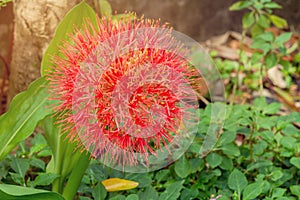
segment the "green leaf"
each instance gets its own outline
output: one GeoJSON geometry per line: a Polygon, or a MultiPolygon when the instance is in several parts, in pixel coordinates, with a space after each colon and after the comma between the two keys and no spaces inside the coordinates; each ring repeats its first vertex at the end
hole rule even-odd
{"type": "Polygon", "coordinates": [[[270,19],[265,15],[261,14],[258,19],[257,23],[262,27],[265,28],[269,28],[270,26],[270,19]]]}
{"type": "Polygon", "coordinates": [[[279,103],[274,103],[276,102],[269,104],[264,108],[263,109],[263,114],[267,114],[271,115],[272,114],[276,114],[279,110],[281,108],[281,104],[279,103]]]}
{"type": "Polygon", "coordinates": [[[198,157],[199,158],[194,158],[189,160],[191,171],[191,173],[196,173],[194,172],[201,171],[204,167],[204,163],[203,159],[198,157]]]}
{"type": "Polygon", "coordinates": [[[273,164],[273,162],[269,160],[262,160],[260,161],[254,162],[248,165],[247,167],[247,171],[251,171],[255,169],[262,168],[270,166],[274,165],[273,164]]]}
{"type": "Polygon", "coordinates": [[[263,183],[262,181],[258,182],[255,182],[251,184],[250,184],[244,189],[243,194],[243,200],[249,200],[247,199],[251,200],[254,199],[262,193],[262,189],[263,183]]]}
{"type": "Polygon", "coordinates": [[[220,146],[222,146],[230,143],[234,141],[236,137],[236,132],[234,131],[225,131],[225,132],[221,134],[219,144],[220,142],[220,146]]]}
{"type": "Polygon", "coordinates": [[[233,164],[232,159],[231,159],[227,157],[223,157],[222,162],[220,166],[220,168],[225,169],[223,170],[231,171],[233,168],[233,164]]]}
{"type": "Polygon", "coordinates": [[[231,173],[228,178],[228,184],[229,188],[237,192],[239,196],[245,187],[247,186],[248,182],[245,175],[240,171],[238,169],[234,169],[231,173]]]}
{"type": "Polygon", "coordinates": [[[220,154],[214,153],[209,154],[206,158],[206,160],[210,167],[214,168],[218,166],[222,163],[222,156],[218,155],[220,154]]]}
{"type": "Polygon", "coordinates": [[[127,199],[125,200],[139,200],[139,198],[137,194],[131,194],[125,198],[127,199]]]}
{"type": "Polygon", "coordinates": [[[272,143],[274,140],[274,133],[271,131],[267,131],[269,130],[261,132],[260,131],[260,136],[265,140],[270,143],[272,143]]]}
{"type": "Polygon", "coordinates": [[[112,15],[112,9],[110,3],[106,0],[99,0],[100,6],[101,17],[102,16],[107,16],[107,17],[112,15]]]}
{"type": "Polygon", "coordinates": [[[18,174],[22,177],[24,177],[26,173],[29,168],[30,167],[29,162],[27,159],[17,158],[13,157],[12,160],[11,164],[11,168],[18,174]]]}
{"type": "Polygon", "coordinates": [[[69,11],[57,27],[55,34],[46,51],[44,54],[41,65],[41,72],[42,76],[43,76],[49,73],[49,70],[52,64],[51,58],[52,60],[53,55],[60,55],[60,47],[63,43],[63,41],[68,41],[69,37],[69,33],[70,35],[74,30],[75,26],[79,28],[81,28],[83,25],[86,19],[89,19],[92,23],[96,25],[96,15],[93,9],[84,1],[81,2],[81,3],[77,5],[70,11],[69,11]]]}
{"type": "Polygon", "coordinates": [[[286,189],[282,188],[275,188],[272,193],[272,200],[274,198],[283,197],[286,191],[286,189]]]}
{"type": "Polygon", "coordinates": [[[189,161],[185,158],[185,155],[183,155],[175,164],[175,171],[178,176],[182,178],[184,178],[188,176],[191,172],[191,169],[189,161]]]}
{"type": "Polygon", "coordinates": [[[235,11],[243,9],[248,7],[252,5],[252,2],[250,1],[239,1],[235,3],[230,6],[229,10],[231,11],[235,11]]]}
{"type": "Polygon", "coordinates": [[[290,187],[291,193],[297,196],[298,197],[300,197],[300,185],[293,185],[291,186],[290,187]]]}
{"type": "Polygon", "coordinates": [[[45,170],[45,162],[43,160],[35,158],[32,158],[30,161],[30,165],[35,166],[33,167],[39,168],[43,170],[45,170]]]}
{"type": "Polygon", "coordinates": [[[0,118],[0,161],[18,144],[29,136],[31,135],[39,121],[41,120],[51,113],[50,109],[46,109],[49,104],[48,96],[46,86],[46,82],[44,78],[40,78],[33,82],[26,91],[19,94],[12,100],[9,110],[4,114],[0,118]]]}
{"type": "Polygon", "coordinates": [[[138,193],[140,199],[149,200],[157,200],[158,198],[158,192],[151,186],[148,187],[143,191],[140,190],[138,193]]]}
{"type": "Polygon", "coordinates": [[[289,41],[292,36],[292,33],[290,32],[286,32],[284,33],[283,33],[277,37],[276,37],[275,41],[274,41],[277,46],[279,47],[283,47],[284,43],[288,41],[289,41]]]}
{"type": "Polygon", "coordinates": [[[107,197],[107,192],[105,188],[102,184],[103,183],[99,182],[98,183],[94,189],[93,188],[92,196],[93,196],[95,200],[105,200],[106,195],[107,197]]]}
{"type": "Polygon", "coordinates": [[[183,187],[183,182],[185,181],[178,181],[176,182],[175,182],[169,185],[163,193],[161,193],[160,197],[159,195],[159,200],[177,200],[180,195],[180,191],[181,191],[183,187]]]}
{"type": "Polygon", "coordinates": [[[281,29],[287,26],[287,21],[284,19],[278,16],[274,15],[270,15],[269,17],[271,21],[276,27],[281,29]]]}
{"type": "Polygon", "coordinates": [[[124,195],[119,194],[110,198],[108,199],[111,200],[125,200],[126,199],[124,195]]]}
{"type": "Polygon", "coordinates": [[[254,24],[251,29],[251,36],[254,37],[255,37],[260,34],[264,32],[264,27],[259,25],[258,23],[256,24],[254,24]]]}
{"type": "Polygon", "coordinates": [[[254,39],[254,41],[258,41],[259,40],[261,42],[260,40],[270,42],[274,40],[274,36],[273,33],[269,32],[264,32],[264,33],[257,35],[254,39]]]}
{"type": "Polygon", "coordinates": [[[12,185],[0,184],[0,199],[11,200],[42,200],[40,199],[47,200],[64,200],[64,198],[60,195],[56,193],[43,190],[36,189],[18,186],[12,185]]]}
{"type": "Polygon", "coordinates": [[[296,149],[297,143],[298,145],[297,139],[294,138],[289,136],[287,136],[283,137],[280,141],[280,144],[285,148],[290,150],[294,150],[293,151],[296,149]]]}
{"type": "Polygon", "coordinates": [[[221,147],[221,149],[223,152],[225,154],[229,156],[238,156],[240,155],[240,151],[239,148],[233,143],[229,143],[231,144],[228,144],[224,146],[221,147]]]}
{"type": "Polygon", "coordinates": [[[282,177],[283,175],[283,174],[282,170],[279,169],[277,170],[272,171],[271,175],[271,179],[274,181],[276,181],[282,177]]]}
{"type": "Polygon", "coordinates": [[[268,2],[270,3],[266,3],[264,6],[265,8],[274,9],[279,9],[283,7],[278,4],[274,2],[268,2]]]}
{"type": "Polygon", "coordinates": [[[266,56],[265,61],[267,69],[269,69],[275,66],[277,63],[278,62],[276,54],[271,52],[272,53],[270,53],[266,56]]]}
{"type": "Polygon", "coordinates": [[[242,20],[243,28],[248,28],[254,24],[255,20],[254,16],[254,12],[252,12],[244,14],[242,20]]]}
{"type": "Polygon", "coordinates": [[[290,163],[295,166],[299,169],[300,169],[300,157],[293,157],[290,159],[290,163]]]}
{"type": "Polygon", "coordinates": [[[51,173],[42,173],[40,174],[39,174],[36,178],[33,183],[35,187],[36,186],[43,186],[50,185],[58,176],[57,174],[51,173]]]}

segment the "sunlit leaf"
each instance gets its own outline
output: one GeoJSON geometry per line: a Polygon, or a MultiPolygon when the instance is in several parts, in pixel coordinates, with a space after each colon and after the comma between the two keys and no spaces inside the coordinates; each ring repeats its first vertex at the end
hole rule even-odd
{"type": "Polygon", "coordinates": [[[137,182],[132,181],[118,178],[109,178],[111,179],[107,179],[103,181],[102,182],[102,183],[107,191],[110,192],[126,190],[129,190],[135,188],[140,184],[137,182]]]}

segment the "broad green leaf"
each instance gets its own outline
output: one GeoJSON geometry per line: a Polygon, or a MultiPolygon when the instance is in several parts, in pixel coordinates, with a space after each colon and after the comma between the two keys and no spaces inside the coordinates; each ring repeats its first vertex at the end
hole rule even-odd
{"type": "Polygon", "coordinates": [[[107,191],[110,192],[120,191],[125,190],[129,190],[135,188],[140,184],[137,182],[132,181],[118,178],[111,178],[109,179],[103,180],[102,183],[107,191]]]}
{"type": "Polygon", "coordinates": [[[63,43],[63,41],[68,41],[69,35],[70,34],[74,31],[75,26],[79,28],[81,28],[86,20],[89,19],[92,23],[96,24],[96,15],[93,9],[84,1],[81,2],[81,3],[77,5],[69,11],[59,24],[56,29],[55,34],[46,51],[44,54],[42,61],[41,68],[41,72],[42,76],[43,76],[49,73],[49,70],[52,64],[51,60],[54,54],[55,55],[60,55],[60,47],[63,43]]]}
{"type": "Polygon", "coordinates": [[[274,140],[274,133],[271,131],[267,130],[267,131],[260,132],[260,136],[265,140],[270,143],[272,143],[274,140]]]}
{"type": "Polygon", "coordinates": [[[265,8],[274,9],[279,9],[283,7],[278,4],[274,2],[268,2],[270,3],[266,3],[264,6],[265,8]]]}
{"type": "Polygon", "coordinates": [[[182,178],[184,178],[188,176],[191,172],[191,169],[189,161],[185,158],[185,155],[183,155],[175,164],[175,171],[178,176],[182,178]]]}
{"type": "Polygon", "coordinates": [[[263,33],[258,35],[254,38],[254,42],[258,40],[262,40],[265,41],[270,42],[274,40],[274,34],[270,32],[265,32],[263,33]]]}
{"type": "Polygon", "coordinates": [[[39,186],[37,185],[43,186],[50,185],[58,176],[57,174],[51,173],[43,173],[39,174],[35,179],[33,183],[34,185],[35,186],[39,186]]]}
{"type": "Polygon", "coordinates": [[[254,16],[254,12],[252,12],[244,14],[242,20],[243,28],[248,28],[254,24],[255,20],[254,16]]]}
{"type": "Polygon", "coordinates": [[[0,199],[7,200],[42,200],[40,199],[47,200],[64,200],[64,198],[60,195],[56,193],[48,191],[37,189],[25,187],[17,186],[14,185],[0,184],[0,199]]]}
{"type": "Polygon", "coordinates": [[[211,166],[210,167],[214,168],[218,166],[222,163],[222,156],[218,155],[220,154],[214,153],[210,153],[212,154],[209,154],[206,158],[207,163],[211,166]]]}
{"type": "Polygon", "coordinates": [[[11,168],[18,174],[22,177],[24,177],[26,173],[30,166],[29,164],[29,160],[20,158],[17,158],[13,157],[12,160],[13,161],[9,164],[11,164],[11,168]]]}
{"type": "Polygon", "coordinates": [[[233,190],[238,192],[239,196],[245,187],[247,186],[248,182],[245,175],[240,171],[238,169],[234,169],[230,175],[229,174],[228,183],[229,188],[233,190]]]}
{"type": "Polygon", "coordinates": [[[233,143],[231,143],[226,145],[225,145],[221,147],[221,149],[223,152],[225,154],[232,157],[233,156],[238,156],[240,155],[240,151],[238,147],[233,143]]]}
{"type": "Polygon", "coordinates": [[[287,136],[283,137],[280,141],[280,144],[285,148],[293,151],[295,150],[298,143],[297,139],[293,137],[287,136]]]}
{"type": "Polygon", "coordinates": [[[144,191],[140,190],[138,193],[140,199],[145,200],[157,200],[158,198],[158,192],[151,186],[147,187],[144,191]]]}
{"type": "Polygon", "coordinates": [[[139,200],[139,198],[137,194],[131,194],[127,196],[126,199],[127,200],[139,200]]]}
{"type": "Polygon", "coordinates": [[[300,198],[300,185],[294,185],[290,186],[291,193],[295,195],[300,198]]]}
{"type": "Polygon", "coordinates": [[[272,193],[272,199],[280,197],[283,197],[286,191],[286,189],[282,188],[275,188],[272,193]]]}
{"type": "Polygon", "coordinates": [[[197,158],[189,159],[190,166],[191,172],[192,173],[196,173],[194,172],[201,171],[204,167],[204,160],[202,158],[198,157],[197,158]]]}
{"type": "Polygon", "coordinates": [[[267,69],[269,69],[275,66],[277,63],[278,62],[276,54],[271,52],[272,53],[270,53],[266,56],[265,61],[267,69]]]}
{"type": "Polygon", "coordinates": [[[198,197],[199,192],[197,188],[193,187],[194,188],[186,188],[182,190],[184,191],[182,191],[180,196],[180,200],[195,199],[196,199],[197,195],[198,197]]]}
{"type": "Polygon", "coordinates": [[[261,14],[258,19],[257,23],[262,27],[265,28],[269,28],[270,26],[270,20],[266,15],[262,14],[261,14]]]}
{"type": "Polygon", "coordinates": [[[30,165],[35,166],[33,167],[39,168],[43,170],[45,170],[45,162],[42,160],[37,158],[33,158],[31,159],[30,160],[30,165]]]}
{"type": "Polygon", "coordinates": [[[138,187],[141,188],[147,187],[151,185],[152,181],[152,179],[150,175],[146,173],[129,173],[123,178],[125,179],[133,181],[138,182],[138,187]]]}
{"type": "Polygon", "coordinates": [[[126,200],[126,197],[123,195],[119,194],[110,198],[108,199],[111,200],[126,200]]]}
{"type": "Polygon", "coordinates": [[[225,131],[225,132],[221,134],[219,142],[220,144],[220,146],[228,144],[234,141],[236,137],[236,132],[234,131],[225,131]]]}
{"type": "Polygon", "coordinates": [[[269,104],[263,109],[263,114],[276,114],[279,110],[281,108],[281,104],[279,103],[274,103],[276,102],[269,104]]]}
{"type": "Polygon", "coordinates": [[[243,9],[248,7],[253,4],[252,3],[251,1],[239,1],[235,3],[230,6],[229,10],[231,11],[235,11],[243,9]]]}
{"type": "Polygon", "coordinates": [[[251,30],[251,36],[254,37],[264,32],[264,27],[263,27],[258,24],[254,24],[251,29],[250,32],[251,30]]]}
{"type": "Polygon", "coordinates": [[[270,15],[269,17],[271,21],[276,27],[281,29],[287,26],[287,21],[284,19],[278,16],[274,15],[270,15]]]}
{"type": "Polygon", "coordinates": [[[112,15],[112,9],[110,3],[106,0],[99,0],[100,8],[101,16],[107,16],[107,17],[112,15]]]}
{"type": "Polygon", "coordinates": [[[17,145],[26,138],[31,135],[39,121],[41,120],[51,113],[50,109],[46,109],[49,105],[48,95],[46,86],[47,82],[44,78],[40,78],[33,82],[26,91],[19,94],[12,100],[9,110],[4,114],[0,118],[0,161],[17,145]]]}
{"type": "Polygon", "coordinates": [[[273,162],[269,160],[263,160],[255,162],[254,162],[248,165],[247,167],[247,171],[251,171],[255,169],[266,167],[274,165],[273,164],[273,162]]]}
{"type": "Polygon", "coordinates": [[[258,182],[255,182],[250,184],[244,189],[243,194],[243,200],[250,200],[254,199],[262,193],[262,189],[263,183],[262,181],[258,182]]]}
{"type": "Polygon", "coordinates": [[[276,181],[282,177],[283,175],[283,174],[282,170],[279,169],[277,170],[272,171],[271,175],[271,179],[274,181],[276,181]]]}
{"type": "Polygon", "coordinates": [[[292,35],[292,33],[290,32],[285,32],[287,33],[283,33],[277,37],[276,37],[275,41],[274,41],[277,46],[282,47],[283,47],[284,43],[290,40],[290,39],[292,35]]]}
{"type": "Polygon", "coordinates": [[[93,190],[92,195],[93,196],[95,200],[104,200],[107,195],[107,192],[105,188],[101,182],[99,182],[93,190]]]}
{"type": "Polygon", "coordinates": [[[295,166],[299,169],[300,169],[300,157],[293,157],[290,159],[290,163],[295,166]]]}
{"type": "Polygon", "coordinates": [[[224,169],[225,170],[231,171],[233,168],[233,164],[232,159],[231,159],[227,157],[223,157],[222,162],[220,166],[220,168],[224,169]]]}
{"type": "Polygon", "coordinates": [[[176,182],[175,182],[169,185],[163,193],[161,193],[160,197],[159,195],[159,200],[177,200],[180,195],[180,191],[181,191],[183,187],[183,182],[185,181],[178,181],[176,182]]]}

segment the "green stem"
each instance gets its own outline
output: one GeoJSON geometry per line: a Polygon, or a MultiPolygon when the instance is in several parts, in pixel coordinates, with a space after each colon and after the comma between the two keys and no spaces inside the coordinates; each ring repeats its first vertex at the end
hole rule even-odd
{"type": "Polygon", "coordinates": [[[252,122],[251,127],[249,139],[249,143],[250,155],[250,162],[252,162],[253,158],[253,140],[252,142],[253,138],[253,134],[255,129],[255,124],[253,123],[252,122]]]}
{"type": "MultiPolygon", "coordinates": [[[[236,73],[235,82],[233,86],[233,90],[230,102],[230,104],[231,106],[234,102],[236,95],[236,93],[239,88],[239,75],[241,71],[241,65],[239,64],[238,68],[236,73]]],[[[242,33],[242,37],[240,43],[240,48],[239,57],[240,59],[244,48],[244,39],[247,31],[245,28],[242,33]]]]}
{"type": "Polygon", "coordinates": [[[260,68],[260,88],[259,86],[260,90],[259,88],[260,94],[261,97],[263,94],[263,67],[264,69],[263,64],[260,68]]]}
{"type": "Polygon", "coordinates": [[[56,151],[54,155],[55,155],[54,160],[54,170],[57,175],[61,175],[53,181],[52,186],[52,190],[53,192],[62,193],[63,180],[62,173],[62,164],[64,152],[62,147],[63,145],[63,141],[62,143],[61,138],[59,135],[57,138],[57,142],[56,151]]]}
{"type": "Polygon", "coordinates": [[[87,155],[84,153],[82,153],[79,160],[78,161],[77,165],[73,167],[73,169],[70,175],[62,194],[65,199],[68,200],[74,200],[74,198],[80,185],[82,178],[89,164],[90,158],[89,160],[89,155],[87,155]]]}

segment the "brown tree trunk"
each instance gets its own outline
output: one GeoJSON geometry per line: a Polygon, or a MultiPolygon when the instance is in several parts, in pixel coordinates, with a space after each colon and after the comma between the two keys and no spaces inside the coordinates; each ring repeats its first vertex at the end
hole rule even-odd
{"type": "Polygon", "coordinates": [[[40,76],[40,65],[42,57],[53,35],[58,24],[63,17],[76,3],[80,2],[80,0],[14,0],[14,16],[15,20],[14,29],[14,34],[13,49],[9,81],[8,102],[19,92],[24,90],[34,80],[40,76]]]}

